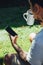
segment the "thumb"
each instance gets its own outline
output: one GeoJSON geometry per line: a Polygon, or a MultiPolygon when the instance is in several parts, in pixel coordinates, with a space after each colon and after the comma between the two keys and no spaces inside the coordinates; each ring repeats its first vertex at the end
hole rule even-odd
{"type": "Polygon", "coordinates": [[[11,36],[12,42],[12,43],[16,43],[18,36],[17,35],[15,36],[11,36]]]}

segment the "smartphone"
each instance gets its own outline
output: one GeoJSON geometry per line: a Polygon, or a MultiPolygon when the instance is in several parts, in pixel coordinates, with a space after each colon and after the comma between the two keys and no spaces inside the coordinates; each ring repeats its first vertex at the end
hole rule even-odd
{"type": "Polygon", "coordinates": [[[5,29],[9,34],[13,36],[18,35],[14,30],[13,32],[13,29],[9,26],[8,25],[5,29]]]}

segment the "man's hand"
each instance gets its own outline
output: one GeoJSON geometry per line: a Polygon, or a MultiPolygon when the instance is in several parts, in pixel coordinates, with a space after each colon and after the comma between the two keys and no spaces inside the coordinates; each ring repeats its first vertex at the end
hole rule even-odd
{"type": "Polygon", "coordinates": [[[30,33],[29,38],[30,42],[32,42],[36,35],[36,33],[32,32],[34,33],[30,33]]]}
{"type": "Polygon", "coordinates": [[[10,36],[10,37],[12,44],[13,47],[17,52],[21,58],[22,59],[26,61],[26,53],[16,44],[18,36],[10,36]]]}
{"type": "Polygon", "coordinates": [[[16,44],[18,36],[16,35],[14,36],[10,36],[10,38],[13,44],[16,44]]]}

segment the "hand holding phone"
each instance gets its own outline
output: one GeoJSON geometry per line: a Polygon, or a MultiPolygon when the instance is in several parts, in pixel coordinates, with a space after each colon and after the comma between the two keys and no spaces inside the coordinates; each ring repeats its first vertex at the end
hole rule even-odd
{"type": "Polygon", "coordinates": [[[13,30],[11,27],[7,26],[5,29],[9,34],[10,39],[12,43],[16,43],[17,38],[18,36],[16,32],[14,31],[13,30]]]}
{"type": "Polygon", "coordinates": [[[12,28],[8,26],[7,25],[6,30],[9,34],[13,36],[17,35],[18,34],[14,31],[12,30],[14,29],[10,29],[12,28]]]}

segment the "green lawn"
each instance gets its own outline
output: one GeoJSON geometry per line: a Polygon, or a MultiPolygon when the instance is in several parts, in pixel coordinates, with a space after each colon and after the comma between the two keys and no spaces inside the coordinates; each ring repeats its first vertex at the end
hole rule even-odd
{"type": "Polygon", "coordinates": [[[29,34],[32,32],[39,32],[41,28],[40,25],[36,25],[38,24],[31,26],[33,27],[31,27],[27,25],[25,20],[24,20],[22,16],[24,12],[26,12],[28,8],[22,7],[16,8],[18,7],[14,8],[1,8],[0,11],[0,58],[3,57],[8,53],[15,53],[15,51],[12,46],[10,40],[10,39],[7,32],[6,33],[5,28],[7,25],[11,26],[11,27],[15,32],[16,30],[16,32],[18,35],[17,43],[24,51],[28,51],[28,49],[29,49],[31,45],[29,39],[29,34]]]}

